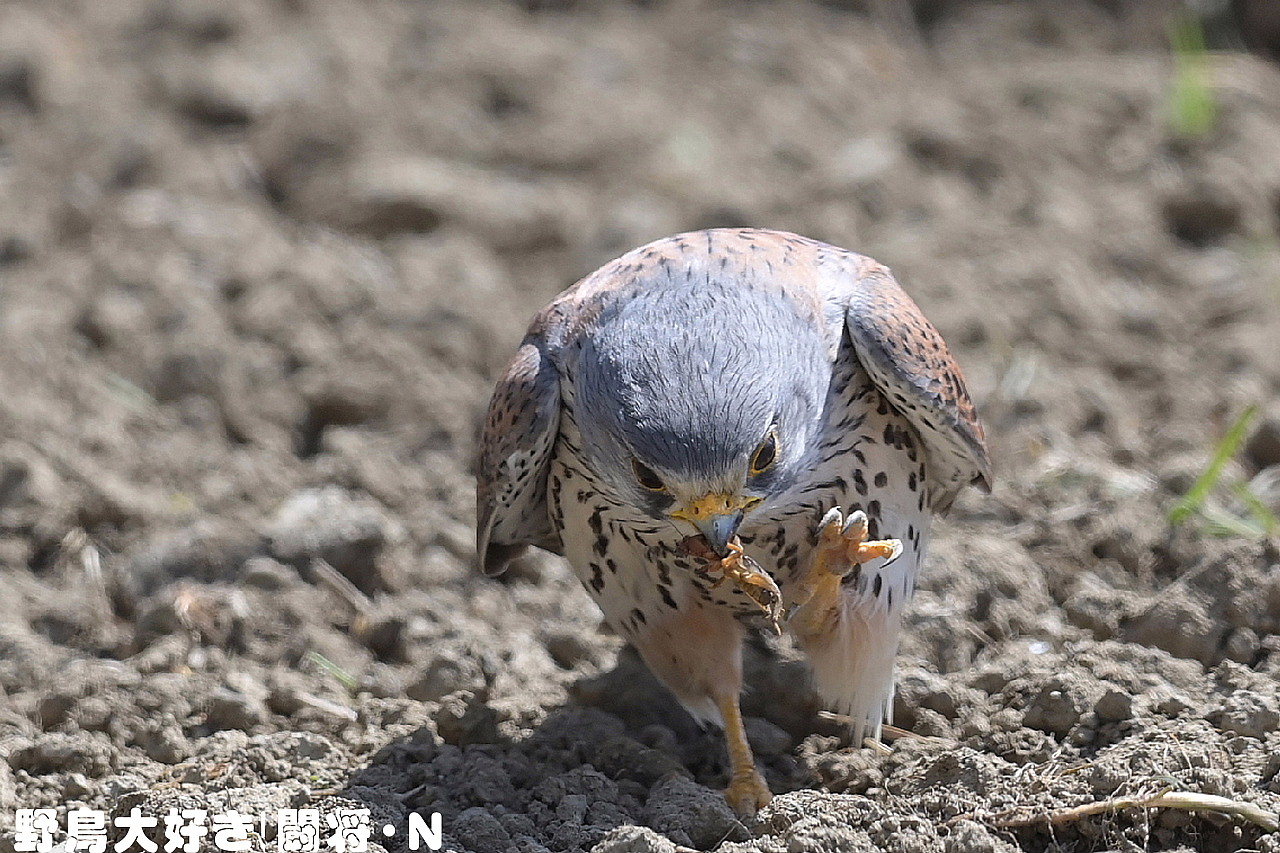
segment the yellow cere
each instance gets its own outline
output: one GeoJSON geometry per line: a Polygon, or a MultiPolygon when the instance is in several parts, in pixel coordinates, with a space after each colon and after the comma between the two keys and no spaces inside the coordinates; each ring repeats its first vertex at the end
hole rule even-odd
{"type": "Polygon", "coordinates": [[[760,497],[750,497],[725,493],[713,493],[702,497],[681,508],[675,509],[669,514],[673,517],[696,523],[717,516],[730,514],[739,510],[745,511],[762,501],[760,497]]]}

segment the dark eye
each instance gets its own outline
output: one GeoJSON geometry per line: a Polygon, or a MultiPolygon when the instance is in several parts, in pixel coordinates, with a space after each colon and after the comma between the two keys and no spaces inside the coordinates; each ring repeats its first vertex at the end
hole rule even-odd
{"type": "Polygon", "coordinates": [[[658,475],[647,466],[642,463],[638,460],[633,458],[632,463],[633,471],[637,481],[642,487],[650,491],[661,492],[666,490],[664,483],[658,475]]]}
{"type": "Polygon", "coordinates": [[[777,437],[775,432],[771,430],[756,450],[751,462],[751,474],[755,475],[765,472],[775,463],[777,456],[777,437]]]}

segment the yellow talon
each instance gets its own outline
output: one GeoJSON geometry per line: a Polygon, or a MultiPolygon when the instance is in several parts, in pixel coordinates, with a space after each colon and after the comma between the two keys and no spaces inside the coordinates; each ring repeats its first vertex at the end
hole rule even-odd
{"type": "Polygon", "coordinates": [[[903,552],[901,540],[893,539],[867,541],[867,517],[859,510],[845,519],[839,508],[834,508],[823,517],[818,543],[810,559],[809,568],[793,594],[790,624],[799,634],[812,636],[821,635],[836,617],[840,597],[841,581],[854,567],[878,558],[895,559],[903,552]]]}

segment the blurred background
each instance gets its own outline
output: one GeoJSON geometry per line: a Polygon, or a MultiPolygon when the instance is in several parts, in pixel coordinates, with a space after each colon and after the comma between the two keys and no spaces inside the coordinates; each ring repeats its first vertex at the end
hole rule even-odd
{"type": "MultiPolygon", "coordinates": [[[[384,811],[440,808],[457,850],[588,850],[621,825],[644,824],[685,846],[708,847],[737,831],[705,796],[724,779],[719,745],[697,739],[619,645],[556,559],[536,558],[502,583],[473,576],[473,441],[490,389],[532,314],[561,289],[628,248],[678,231],[736,224],[788,229],[866,253],[891,266],[957,353],[986,423],[999,481],[993,497],[966,496],[941,529],[904,649],[899,725],[964,746],[954,767],[850,750],[812,704],[794,667],[763,667],[747,711],[774,789],[818,787],[876,796],[884,813],[859,813],[866,839],[897,837],[902,816],[1014,807],[1029,788],[1068,801],[1138,791],[1152,779],[1277,805],[1280,629],[1280,5],[1273,2],[895,0],[832,2],[273,0],[7,0],[0,8],[0,756],[0,828],[16,806],[167,804],[209,790],[242,807],[356,800],[384,811]],[[1080,761],[1112,770],[1061,776],[1080,761]]],[[[1114,818],[1074,838],[1080,845],[1234,848],[1258,840],[1230,822],[1114,818]]],[[[1045,849],[1043,831],[977,829],[988,849],[1045,849]]],[[[934,820],[918,830],[919,849],[940,849],[949,830],[934,820]]]]}

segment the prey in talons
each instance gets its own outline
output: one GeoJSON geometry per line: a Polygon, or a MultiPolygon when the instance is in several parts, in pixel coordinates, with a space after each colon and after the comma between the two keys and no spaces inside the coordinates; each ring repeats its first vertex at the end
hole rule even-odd
{"type": "Polygon", "coordinates": [[[758,562],[746,554],[740,539],[737,535],[727,543],[727,554],[720,558],[702,536],[692,536],[683,541],[682,548],[686,553],[706,561],[703,570],[712,578],[711,586],[714,590],[727,580],[757,605],[775,634],[781,634],[780,620],[783,615],[783,595],[773,577],[761,567],[758,562]]]}

